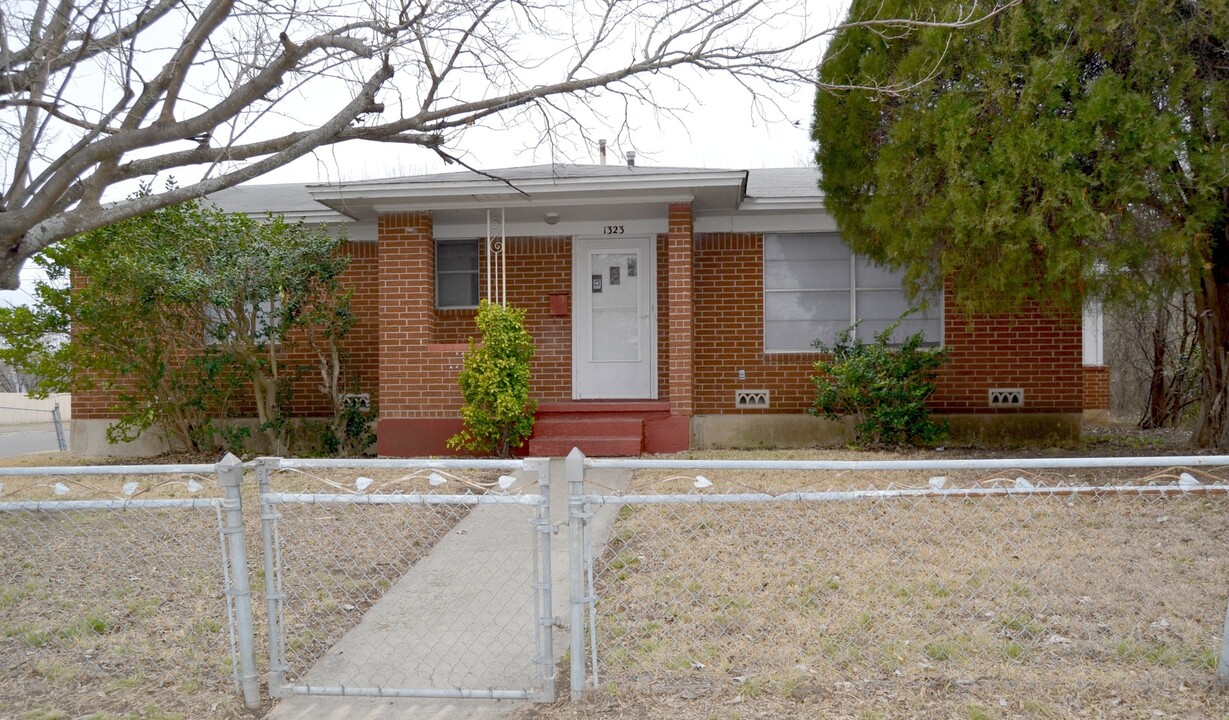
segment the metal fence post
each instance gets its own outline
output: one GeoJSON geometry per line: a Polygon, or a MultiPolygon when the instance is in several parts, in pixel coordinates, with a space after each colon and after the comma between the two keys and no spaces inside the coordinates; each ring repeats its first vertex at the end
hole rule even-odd
{"type": "Polygon", "coordinates": [[[584,611],[586,600],[584,589],[584,537],[586,524],[584,501],[584,455],[578,448],[574,448],[565,459],[565,477],[569,487],[569,553],[570,567],[569,574],[570,596],[570,688],[572,700],[579,700],[584,684],[585,674],[584,611]]]}
{"type": "Polygon", "coordinates": [[[552,590],[551,539],[554,529],[551,521],[550,498],[550,462],[548,458],[534,458],[524,460],[525,469],[537,469],[540,497],[539,514],[535,524],[538,542],[539,560],[536,564],[538,571],[534,586],[538,601],[539,614],[537,619],[538,657],[534,660],[538,664],[539,678],[542,690],[538,701],[548,703],[555,701],[555,661],[553,643],[554,620],[552,590]]]}
{"type": "Polygon", "coordinates": [[[282,591],[280,572],[281,568],[277,526],[280,516],[275,505],[264,500],[269,491],[272,472],[279,467],[281,458],[273,457],[257,458],[255,465],[259,484],[264,574],[268,636],[269,671],[267,676],[268,692],[272,697],[281,697],[287,694],[284,688],[285,668],[282,658],[282,631],[281,622],[285,596],[282,591]]]}
{"type": "Polygon", "coordinates": [[[1229,688],[1229,602],[1227,602],[1224,627],[1223,627],[1221,644],[1219,653],[1217,670],[1218,680],[1221,686],[1229,688]]]}
{"type": "Polygon", "coordinates": [[[68,449],[65,437],[60,406],[56,401],[51,412],[59,450],[64,452],[68,449]]]}
{"type": "Polygon", "coordinates": [[[241,494],[241,484],[243,477],[243,467],[241,461],[229,452],[215,467],[224,493],[222,504],[225,512],[225,532],[229,541],[232,586],[230,590],[234,603],[240,659],[239,679],[246,707],[253,710],[260,708],[261,702],[255,658],[254,630],[241,494]]]}

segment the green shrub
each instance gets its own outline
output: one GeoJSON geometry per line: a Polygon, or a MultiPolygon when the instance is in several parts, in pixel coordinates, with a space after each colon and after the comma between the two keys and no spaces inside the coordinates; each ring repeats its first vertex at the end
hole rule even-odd
{"type": "Polygon", "coordinates": [[[899,320],[876,335],[873,343],[868,344],[855,337],[855,326],[838,333],[835,344],[830,348],[817,339],[812,345],[828,356],[815,363],[812,380],[816,388],[814,407],[810,412],[834,420],[847,416],[854,417],[856,442],[863,446],[886,446],[904,444],[934,444],[947,438],[948,424],[931,421],[925,401],[934,392],[937,369],[944,361],[945,355],[942,349],[922,349],[922,333],[913,334],[897,347],[890,343],[891,336],[900,324],[899,320]]]}
{"type": "Polygon", "coordinates": [[[460,412],[466,429],[448,440],[448,447],[507,457],[527,439],[532,432],[536,402],[529,398],[530,363],[534,350],[532,339],[524,327],[524,311],[493,304],[483,300],[477,310],[476,323],[481,336],[481,345],[471,339],[459,380],[465,404],[460,412]]]}

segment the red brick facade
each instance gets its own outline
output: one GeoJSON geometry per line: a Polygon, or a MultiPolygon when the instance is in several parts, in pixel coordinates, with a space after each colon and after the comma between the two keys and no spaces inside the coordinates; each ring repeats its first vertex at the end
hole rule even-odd
{"type": "MultiPolygon", "coordinates": [[[[669,418],[655,421],[654,429],[664,440],[653,447],[679,449],[688,447],[693,415],[798,414],[811,407],[814,353],[769,353],[764,350],[763,234],[757,233],[695,233],[691,203],[663,206],[668,232],[656,235],[657,398],[668,403],[669,418]],[[736,390],[769,390],[768,408],[736,409],[736,390]]],[[[351,290],[356,321],[347,343],[350,355],[348,370],[360,390],[372,393],[379,410],[378,451],[381,455],[445,454],[445,439],[460,429],[458,375],[469,337],[474,334],[473,310],[435,308],[435,241],[432,215],[424,213],[382,213],[378,223],[378,242],[350,242],[351,265],[343,280],[351,290]]],[[[939,412],[960,414],[1025,413],[1078,413],[1086,407],[1108,407],[1107,369],[1082,367],[1082,326],[1079,314],[1052,315],[1031,310],[1010,315],[965,317],[948,310],[944,323],[944,343],[949,353],[931,406],[939,412]],[[1022,409],[994,410],[987,405],[990,388],[1023,388],[1026,400],[1022,409]]],[[[567,236],[527,236],[507,239],[507,302],[526,311],[526,324],[535,341],[532,393],[539,402],[560,403],[572,400],[572,239],[567,236]],[[567,314],[551,313],[551,295],[567,296],[567,314]]],[[[85,392],[74,395],[74,416],[82,419],[111,417],[109,392],[85,392]]],[[[319,415],[329,411],[309,374],[295,391],[295,414],[319,415]]],[[[307,365],[310,357],[289,359],[307,365]]]]}
{"type": "MultiPolygon", "coordinates": [[[[763,339],[763,235],[722,233],[697,236],[695,270],[695,405],[697,414],[766,414],[803,412],[811,406],[813,394],[810,379],[817,353],[765,353],[763,339]],[[769,389],[771,401],[768,409],[735,409],[735,390],[769,389]]],[[[1083,394],[1082,337],[1081,317],[1076,313],[1054,316],[1035,311],[1007,315],[964,317],[949,311],[943,323],[948,359],[942,369],[931,407],[943,413],[1065,413],[1081,411],[1083,394]],[[990,409],[987,396],[991,388],[1024,388],[1026,405],[1020,409],[990,409]]]]}
{"type": "Polygon", "coordinates": [[[1110,383],[1110,367],[1103,365],[1084,365],[1083,370],[1083,407],[1085,411],[1091,410],[1108,412],[1111,406],[1110,383]]]}

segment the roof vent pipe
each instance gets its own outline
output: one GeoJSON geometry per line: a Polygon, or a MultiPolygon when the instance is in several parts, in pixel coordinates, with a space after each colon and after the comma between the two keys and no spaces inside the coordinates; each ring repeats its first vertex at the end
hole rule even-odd
{"type": "Polygon", "coordinates": [[[606,165],[606,139],[599,139],[599,149],[600,165],[606,165]]]}
{"type": "Polygon", "coordinates": [[[635,159],[636,155],[635,151],[630,150],[626,152],[627,166],[630,168],[635,166],[635,159]]]}

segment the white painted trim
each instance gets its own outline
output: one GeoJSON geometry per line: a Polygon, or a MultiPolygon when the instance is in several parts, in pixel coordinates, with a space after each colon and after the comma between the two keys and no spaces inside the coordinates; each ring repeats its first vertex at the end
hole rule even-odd
{"type": "MultiPolygon", "coordinates": [[[[654,236],[668,232],[668,218],[664,205],[660,217],[626,219],[613,214],[609,219],[581,220],[563,220],[552,226],[541,220],[529,222],[510,220],[507,225],[506,234],[507,238],[526,237],[604,237],[594,232],[606,224],[622,224],[625,230],[625,236],[649,235],[654,236]]],[[[486,228],[480,223],[435,223],[433,231],[435,239],[462,239],[475,237],[484,233],[486,228]]]]}
{"type": "Polygon", "coordinates": [[[625,175],[606,175],[587,177],[557,177],[514,180],[509,183],[485,178],[434,182],[392,182],[380,181],[326,185],[307,185],[307,191],[316,201],[387,197],[391,195],[410,195],[420,198],[440,198],[470,195],[477,204],[489,203],[493,196],[523,196],[518,190],[528,194],[552,192],[570,194],[588,191],[611,192],[621,188],[632,188],[644,190],[676,190],[680,188],[695,188],[730,187],[744,194],[748,174],[746,170],[687,173],[671,173],[637,174],[632,169],[625,175]]]}
{"type": "Polygon", "coordinates": [[[603,194],[578,195],[570,193],[540,193],[529,198],[519,195],[483,195],[476,199],[446,200],[431,202],[419,197],[408,198],[403,201],[386,201],[374,202],[368,206],[376,213],[401,212],[427,212],[443,210],[482,210],[488,207],[499,206],[507,209],[536,208],[547,210],[555,208],[641,204],[667,205],[675,203],[687,203],[696,201],[694,195],[674,193],[667,195],[633,195],[623,194],[607,196],[603,194]]]}
{"type": "Polygon", "coordinates": [[[1089,297],[1084,303],[1082,325],[1083,364],[1098,366],[1104,364],[1104,311],[1101,301],[1089,297]]]}
{"type": "Polygon", "coordinates": [[[794,212],[774,215],[733,213],[715,214],[698,213],[694,220],[694,233],[718,233],[723,232],[746,233],[800,233],[837,232],[838,228],[833,218],[825,212],[794,212]]]}

